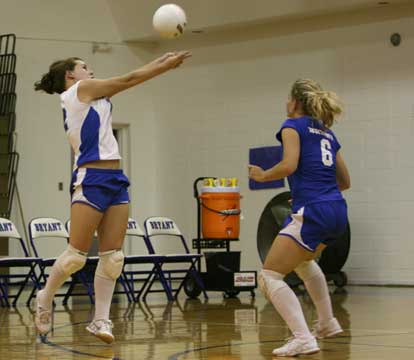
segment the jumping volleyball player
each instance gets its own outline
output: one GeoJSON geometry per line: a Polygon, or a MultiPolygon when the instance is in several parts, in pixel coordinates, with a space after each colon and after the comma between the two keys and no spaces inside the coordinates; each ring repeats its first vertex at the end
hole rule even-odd
{"type": "Polygon", "coordinates": [[[120,168],[120,157],[117,143],[112,130],[112,107],[110,99],[113,95],[144,82],[182,64],[185,59],[192,55],[187,51],[174,53],[169,53],[125,75],[102,80],[94,79],[93,73],[80,58],[72,58],[54,62],[41,80],[35,83],[35,90],[42,90],[49,94],[59,93],[64,117],[64,127],[75,155],[75,163],[70,190],[72,198],[70,240],[67,248],[54,263],[44,288],[37,292],[35,324],[39,333],[45,336],[51,329],[52,323],[53,299],[56,292],[71,274],[79,270],[85,265],[87,253],[91,245],[94,232],[97,230],[99,243],[99,259],[94,279],[95,301],[95,313],[93,321],[85,329],[107,343],[113,342],[112,323],[109,319],[110,307],[116,281],[122,271],[124,259],[122,248],[127,226],[129,199],[128,191],[129,181],[120,168]]]}
{"type": "Polygon", "coordinates": [[[326,280],[320,268],[314,259],[330,243],[347,230],[347,206],[340,191],[350,188],[350,177],[339,150],[340,146],[336,137],[330,129],[336,116],[342,112],[337,96],[331,92],[323,91],[319,84],[311,80],[298,80],[293,84],[287,105],[288,117],[275,137],[283,144],[283,158],[281,162],[266,171],[257,166],[249,165],[249,177],[260,182],[288,178],[292,196],[292,211],[271,247],[258,278],[260,288],[286,322],[294,336],[283,346],[272,351],[274,356],[291,356],[316,353],[320,350],[316,340],[336,335],[342,332],[342,328],[334,316],[326,280]],[[302,280],[317,310],[318,319],[312,333],[308,328],[299,302],[295,294],[283,280],[285,275],[294,270],[302,280]]]}

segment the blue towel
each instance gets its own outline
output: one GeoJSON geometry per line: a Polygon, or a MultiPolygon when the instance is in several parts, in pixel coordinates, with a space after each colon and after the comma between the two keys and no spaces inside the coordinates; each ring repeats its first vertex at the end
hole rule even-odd
{"type": "MultiPolygon", "coordinates": [[[[259,166],[265,170],[269,169],[282,160],[282,146],[268,146],[262,147],[249,149],[249,162],[250,164],[259,166]]],[[[262,189],[279,188],[284,187],[284,179],[266,182],[262,183],[249,179],[249,189],[254,190],[262,189]]]]}

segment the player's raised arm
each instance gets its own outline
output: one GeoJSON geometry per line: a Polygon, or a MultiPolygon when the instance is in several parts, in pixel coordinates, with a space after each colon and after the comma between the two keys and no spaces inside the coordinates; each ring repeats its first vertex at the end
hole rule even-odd
{"type": "Polygon", "coordinates": [[[182,64],[184,60],[191,56],[191,53],[187,51],[182,51],[178,52],[169,52],[149,63],[131,72],[121,76],[114,77],[107,79],[87,79],[79,83],[78,92],[78,97],[81,102],[87,103],[93,100],[104,97],[111,97],[116,94],[146,81],[163,73],[169,70],[176,68],[182,64]]]}

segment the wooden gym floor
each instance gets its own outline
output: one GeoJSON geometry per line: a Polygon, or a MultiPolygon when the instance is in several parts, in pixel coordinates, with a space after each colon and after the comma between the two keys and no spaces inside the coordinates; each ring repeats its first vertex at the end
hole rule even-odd
{"type": "MultiPolygon", "coordinates": [[[[56,308],[54,333],[43,342],[34,335],[31,311],[22,304],[16,308],[0,308],[0,360],[37,359],[113,359],[126,360],[139,359],[170,360],[193,359],[232,359],[272,359],[271,352],[273,348],[282,345],[289,332],[270,304],[258,293],[256,299],[251,299],[249,293],[242,293],[238,299],[223,299],[220,293],[210,293],[210,299],[187,300],[183,297],[178,302],[167,304],[163,297],[150,296],[147,304],[128,304],[122,301],[113,304],[112,313],[116,343],[110,346],[100,342],[83,330],[91,314],[91,307],[85,303],[76,303],[65,308],[59,304],[56,308]]],[[[300,357],[307,359],[340,360],[350,359],[355,360],[414,359],[414,288],[347,287],[346,292],[333,294],[334,311],[346,331],[343,336],[318,342],[322,350],[319,354],[300,357]]],[[[316,315],[308,297],[300,296],[308,322],[312,323],[316,315]]]]}

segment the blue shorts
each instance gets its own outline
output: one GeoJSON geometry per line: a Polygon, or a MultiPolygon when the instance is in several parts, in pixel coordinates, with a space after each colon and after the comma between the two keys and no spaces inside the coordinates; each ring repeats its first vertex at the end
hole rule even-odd
{"type": "Polygon", "coordinates": [[[129,202],[128,186],[130,185],[128,178],[126,177],[121,169],[79,168],[73,172],[70,190],[71,192],[72,204],[77,203],[84,203],[89,205],[102,212],[103,212],[111,206],[113,205],[130,203],[129,202]]]}
{"type": "Polygon", "coordinates": [[[284,235],[290,237],[307,250],[314,252],[320,243],[328,245],[342,235],[346,230],[348,222],[347,209],[346,201],[340,200],[338,201],[328,201],[309,204],[301,208],[296,212],[288,216],[284,223],[279,235],[284,235]]]}

